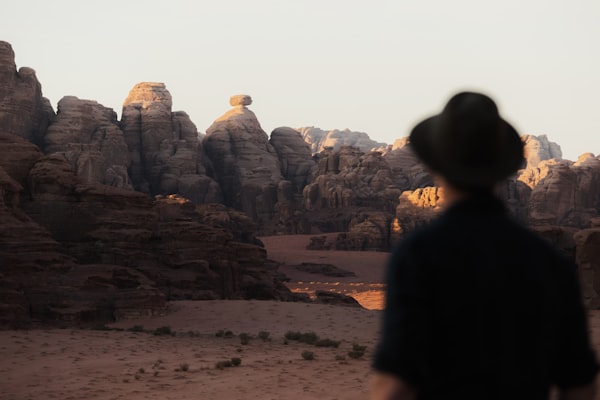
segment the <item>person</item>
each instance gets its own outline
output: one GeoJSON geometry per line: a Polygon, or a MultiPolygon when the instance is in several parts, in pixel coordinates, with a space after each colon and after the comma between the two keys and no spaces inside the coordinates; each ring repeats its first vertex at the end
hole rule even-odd
{"type": "Polygon", "coordinates": [[[564,259],[550,244],[512,219],[495,193],[495,187],[523,165],[523,144],[517,131],[501,117],[493,100],[482,93],[464,92],[451,97],[441,113],[419,123],[411,132],[409,141],[415,153],[441,181],[445,200],[445,211],[427,226],[405,237],[393,251],[388,264],[386,298],[381,335],[373,363],[375,375],[371,396],[372,400],[487,399],[547,399],[555,386],[566,399],[594,399],[597,362],[589,341],[586,318],[574,265],[564,259]]]}

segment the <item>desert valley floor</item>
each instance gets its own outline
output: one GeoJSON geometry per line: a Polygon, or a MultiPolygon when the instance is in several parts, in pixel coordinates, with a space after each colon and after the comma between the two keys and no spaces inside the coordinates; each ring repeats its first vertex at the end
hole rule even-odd
{"type": "MultiPolygon", "coordinates": [[[[42,329],[25,331],[0,331],[0,398],[4,400],[51,399],[175,399],[179,400],[194,399],[366,399],[371,378],[370,361],[376,342],[382,303],[382,282],[386,253],[319,251],[304,251],[308,237],[300,236],[263,238],[270,258],[290,265],[306,262],[329,263],[354,272],[356,277],[332,278],[299,272],[287,267],[282,271],[290,277],[289,285],[293,290],[309,292],[317,287],[353,295],[366,308],[268,301],[192,301],[172,302],[167,316],[119,321],[109,326],[125,330],[42,329]],[[314,332],[322,338],[340,341],[339,347],[319,347],[283,338],[288,331],[314,332]],[[355,359],[348,355],[355,345],[366,346],[365,354],[355,359]],[[150,333],[161,327],[169,327],[176,335],[155,335],[150,333]],[[247,333],[252,337],[247,344],[241,344],[239,333],[247,333]],[[232,359],[240,359],[240,366],[227,366],[232,359]],[[313,360],[303,359],[307,352],[313,353],[313,360]],[[234,337],[227,337],[226,331],[231,331],[234,337]]],[[[590,319],[594,345],[600,352],[600,311],[591,311],[590,319]]]]}

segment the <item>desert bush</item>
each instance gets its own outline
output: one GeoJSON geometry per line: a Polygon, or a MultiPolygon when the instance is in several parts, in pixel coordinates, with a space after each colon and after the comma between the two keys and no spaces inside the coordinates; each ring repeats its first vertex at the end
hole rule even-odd
{"type": "Polygon", "coordinates": [[[177,372],[184,371],[184,372],[189,370],[189,364],[187,363],[182,363],[174,370],[177,372]]]}
{"type": "Polygon", "coordinates": [[[319,338],[319,337],[316,333],[312,332],[301,333],[301,332],[288,331],[285,335],[285,339],[293,340],[312,345],[314,345],[318,342],[319,338]]]}
{"type": "Polygon", "coordinates": [[[230,360],[226,360],[224,361],[220,361],[215,364],[215,367],[218,369],[223,370],[224,368],[228,368],[233,366],[232,361],[230,360]]]}
{"type": "Polygon", "coordinates": [[[306,350],[302,352],[301,355],[304,360],[314,360],[314,353],[310,351],[306,351],[306,350]]]}
{"type": "Polygon", "coordinates": [[[231,358],[231,363],[233,366],[237,366],[241,365],[241,358],[235,357],[233,358],[231,358]]]}
{"type": "Polygon", "coordinates": [[[223,335],[224,338],[232,338],[234,335],[232,331],[230,330],[226,330],[223,335]]]}
{"type": "Polygon", "coordinates": [[[315,344],[315,346],[320,347],[331,347],[338,348],[340,344],[340,341],[337,341],[329,339],[319,339],[315,344]]]}
{"type": "Polygon", "coordinates": [[[224,330],[220,330],[216,332],[215,335],[217,337],[223,337],[225,332],[224,330]]]}
{"type": "Polygon", "coordinates": [[[362,357],[364,355],[366,348],[366,346],[359,345],[357,344],[353,344],[353,346],[352,351],[348,352],[348,356],[353,359],[357,359],[362,357]]]}
{"type": "Polygon", "coordinates": [[[144,332],[144,328],[143,325],[134,325],[134,326],[129,328],[128,331],[133,332],[144,332]]]}
{"type": "Polygon", "coordinates": [[[261,331],[258,333],[258,337],[263,341],[270,341],[270,333],[266,331],[261,331]]]}
{"type": "Polygon", "coordinates": [[[163,327],[156,328],[153,332],[154,335],[157,336],[162,336],[169,335],[173,336],[174,334],[175,333],[171,330],[170,326],[161,326],[163,327]]]}
{"type": "Polygon", "coordinates": [[[240,333],[239,338],[240,336],[240,341],[242,345],[248,345],[250,340],[250,335],[247,333],[240,333]]]}

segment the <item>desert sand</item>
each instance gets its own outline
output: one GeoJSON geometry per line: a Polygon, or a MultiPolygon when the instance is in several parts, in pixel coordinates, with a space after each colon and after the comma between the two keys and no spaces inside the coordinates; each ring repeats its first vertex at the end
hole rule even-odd
{"type": "MultiPolygon", "coordinates": [[[[366,399],[371,375],[370,362],[377,339],[381,311],[329,305],[268,301],[186,301],[170,303],[167,315],[120,321],[104,327],[112,330],[51,329],[0,331],[0,400],[49,399],[178,399],[323,399],[366,399]],[[283,338],[288,331],[313,332],[324,338],[340,341],[339,347],[319,347],[283,338]],[[366,347],[365,354],[358,358],[348,356],[355,344],[366,347]],[[237,357],[241,362],[239,366],[216,366],[237,357]],[[160,327],[169,327],[174,334],[154,335],[160,327]],[[239,336],[245,332],[252,338],[244,345],[239,336]],[[305,360],[302,352],[312,352],[315,359],[305,360]],[[231,331],[232,337],[226,337],[225,331],[231,331]]],[[[322,284],[337,283],[338,291],[361,293],[380,290],[369,285],[381,283],[385,253],[315,252],[302,253],[301,238],[296,237],[294,243],[283,237],[263,238],[268,248],[274,246],[279,250],[268,253],[270,258],[291,264],[298,262],[326,262],[355,272],[357,276],[343,279],[304,275],[290,270],[291,284],[303,285],[309,291],[322,284]]],[[[600,350],[600,311],[591,311],[590,324],[594,346],[600,350]]]]}

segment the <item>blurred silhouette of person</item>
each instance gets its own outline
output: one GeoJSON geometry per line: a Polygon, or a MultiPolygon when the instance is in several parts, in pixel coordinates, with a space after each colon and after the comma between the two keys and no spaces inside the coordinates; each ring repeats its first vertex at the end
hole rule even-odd
{"type": "Polygon", "coordinates": [[[487,399],[548,399],[553,387],[557,387],[563,398],[592,400],[595,394],[596,358],[589,341],[586,318],[574,265],[566,260],[548,243],[510,218],[503,204],[494,194],[498,184],[518,170],[523,164],[523,144],[517,131],[501,117],[493,100],[484,94],[464,92],[452,97],[441,113],[419,123],[410,133],[410,144],[417,155],[440,180],[445,199],[445,211],[429,225],[403,238],[391,254],[387,275],[387,297],[380,340],[373,362],[375,373],[371,396],[372,400],[487,399]]]}

